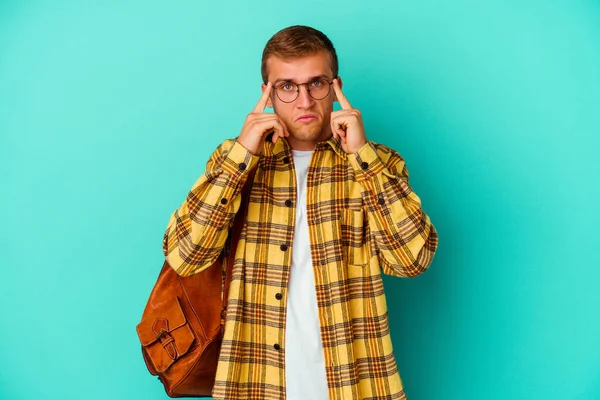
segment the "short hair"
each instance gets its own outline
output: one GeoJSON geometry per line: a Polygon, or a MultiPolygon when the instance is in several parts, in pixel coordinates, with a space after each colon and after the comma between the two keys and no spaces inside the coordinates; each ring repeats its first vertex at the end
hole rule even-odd
{"type": "Polygon", "coordinates": [[[335,78],[338,74],[338,58],[334,46],[328,37],[320,31],[308,26],[295,25],[282,29],[270,38],[265,47],[262,54],[261,71],[263,82],[266,84],[268,80],[267,63],[269,57],[274,56],[286,59],[293,59],[315,54],[320,51],[326,51],[330,54],[331,60],[331,68],[335,78]]]}

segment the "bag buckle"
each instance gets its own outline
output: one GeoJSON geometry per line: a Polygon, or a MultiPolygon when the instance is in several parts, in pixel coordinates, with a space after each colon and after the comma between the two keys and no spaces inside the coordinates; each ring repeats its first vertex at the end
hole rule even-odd
{"type": "Polygon", "coordinates": [[[168,330],[168,321],[162,318],[158,318],[155,322],[153,326],[153,330],[155,333],[159,331],[156,336],[156,340],[159,341],[171,359],[174,360],[177,358],[177,350],[175,346],[174,339],[168,330]]]}

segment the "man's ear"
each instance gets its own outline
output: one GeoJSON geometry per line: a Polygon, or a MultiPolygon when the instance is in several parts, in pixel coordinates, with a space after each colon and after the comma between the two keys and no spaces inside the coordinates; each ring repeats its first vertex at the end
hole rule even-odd
{"type": "MultiPolygon", "coordinates": [[[[270,95],[267,101],[267,107],[272,108],[273,108],[272,101],[271,102],[271,97],[273,93],[273,88],[270,95]]],[[[261,86],[262,93],[264,93],[265,89],[266,89],[267,85],[263,84],[261,86]]]]}
{"type": "MultiPolygon", "coordinates": [[[[343,85],[341,77],[338,76],[336,79],[338,81],[340,88],[341,89],[342,89],[342,85],[343,85]]],[[[338,102],[337,96],[334,90],[334,102],[338,102]]],[[[333,90],[333,89],[334,88],[330,89],[333,90]]]]}

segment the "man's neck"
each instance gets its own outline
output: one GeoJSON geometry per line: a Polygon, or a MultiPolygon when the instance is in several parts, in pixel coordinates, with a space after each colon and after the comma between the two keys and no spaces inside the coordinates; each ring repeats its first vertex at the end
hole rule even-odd
{"type": "Polygon", "coordinates": [[[314,150],[318,142],[327,140],[332,136],[331,132],[324,132],[318,140],[312,141],[306,141],[298,140],[290,136],[286,138],[290,146],[293,150],[306,151],[310,151],[314,150]]]}

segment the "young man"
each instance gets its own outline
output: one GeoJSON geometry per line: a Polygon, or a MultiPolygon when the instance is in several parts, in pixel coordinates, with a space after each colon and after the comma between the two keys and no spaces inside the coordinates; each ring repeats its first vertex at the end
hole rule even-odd
{"type": "Polygon", "coordinates": [[[289,400],[354,399],[406,399],[393,353],[381,273],[405,277],[417,276],[429,267],[437,247],[437,233],[408,182],[408,173],[403,159],[394,150],[367,140],[360,112],[353,108],[342,92],[335,49],[329,39],[321,32],[305,26],[293,26],[276,33],[264,48],[262,65],[263,95],[247,118],[237,139],[224,141],[208,160],[205,173],[195,183],[185,201],[171,217],[162,245],[168,262],[180,275],[190,275],[209,267],[222,251],[231,225],[242,200],[240,192],[251,170],[255,170],[249,196],[248,213],[237,249],[228,302],[226,325],[213,394],[215,399],[285,399],[289,400]],[[333,101],[339,101],[343,110],[333,111],[333,101]],[[268,105],[275,113],[263,113],[268,105]]]}

